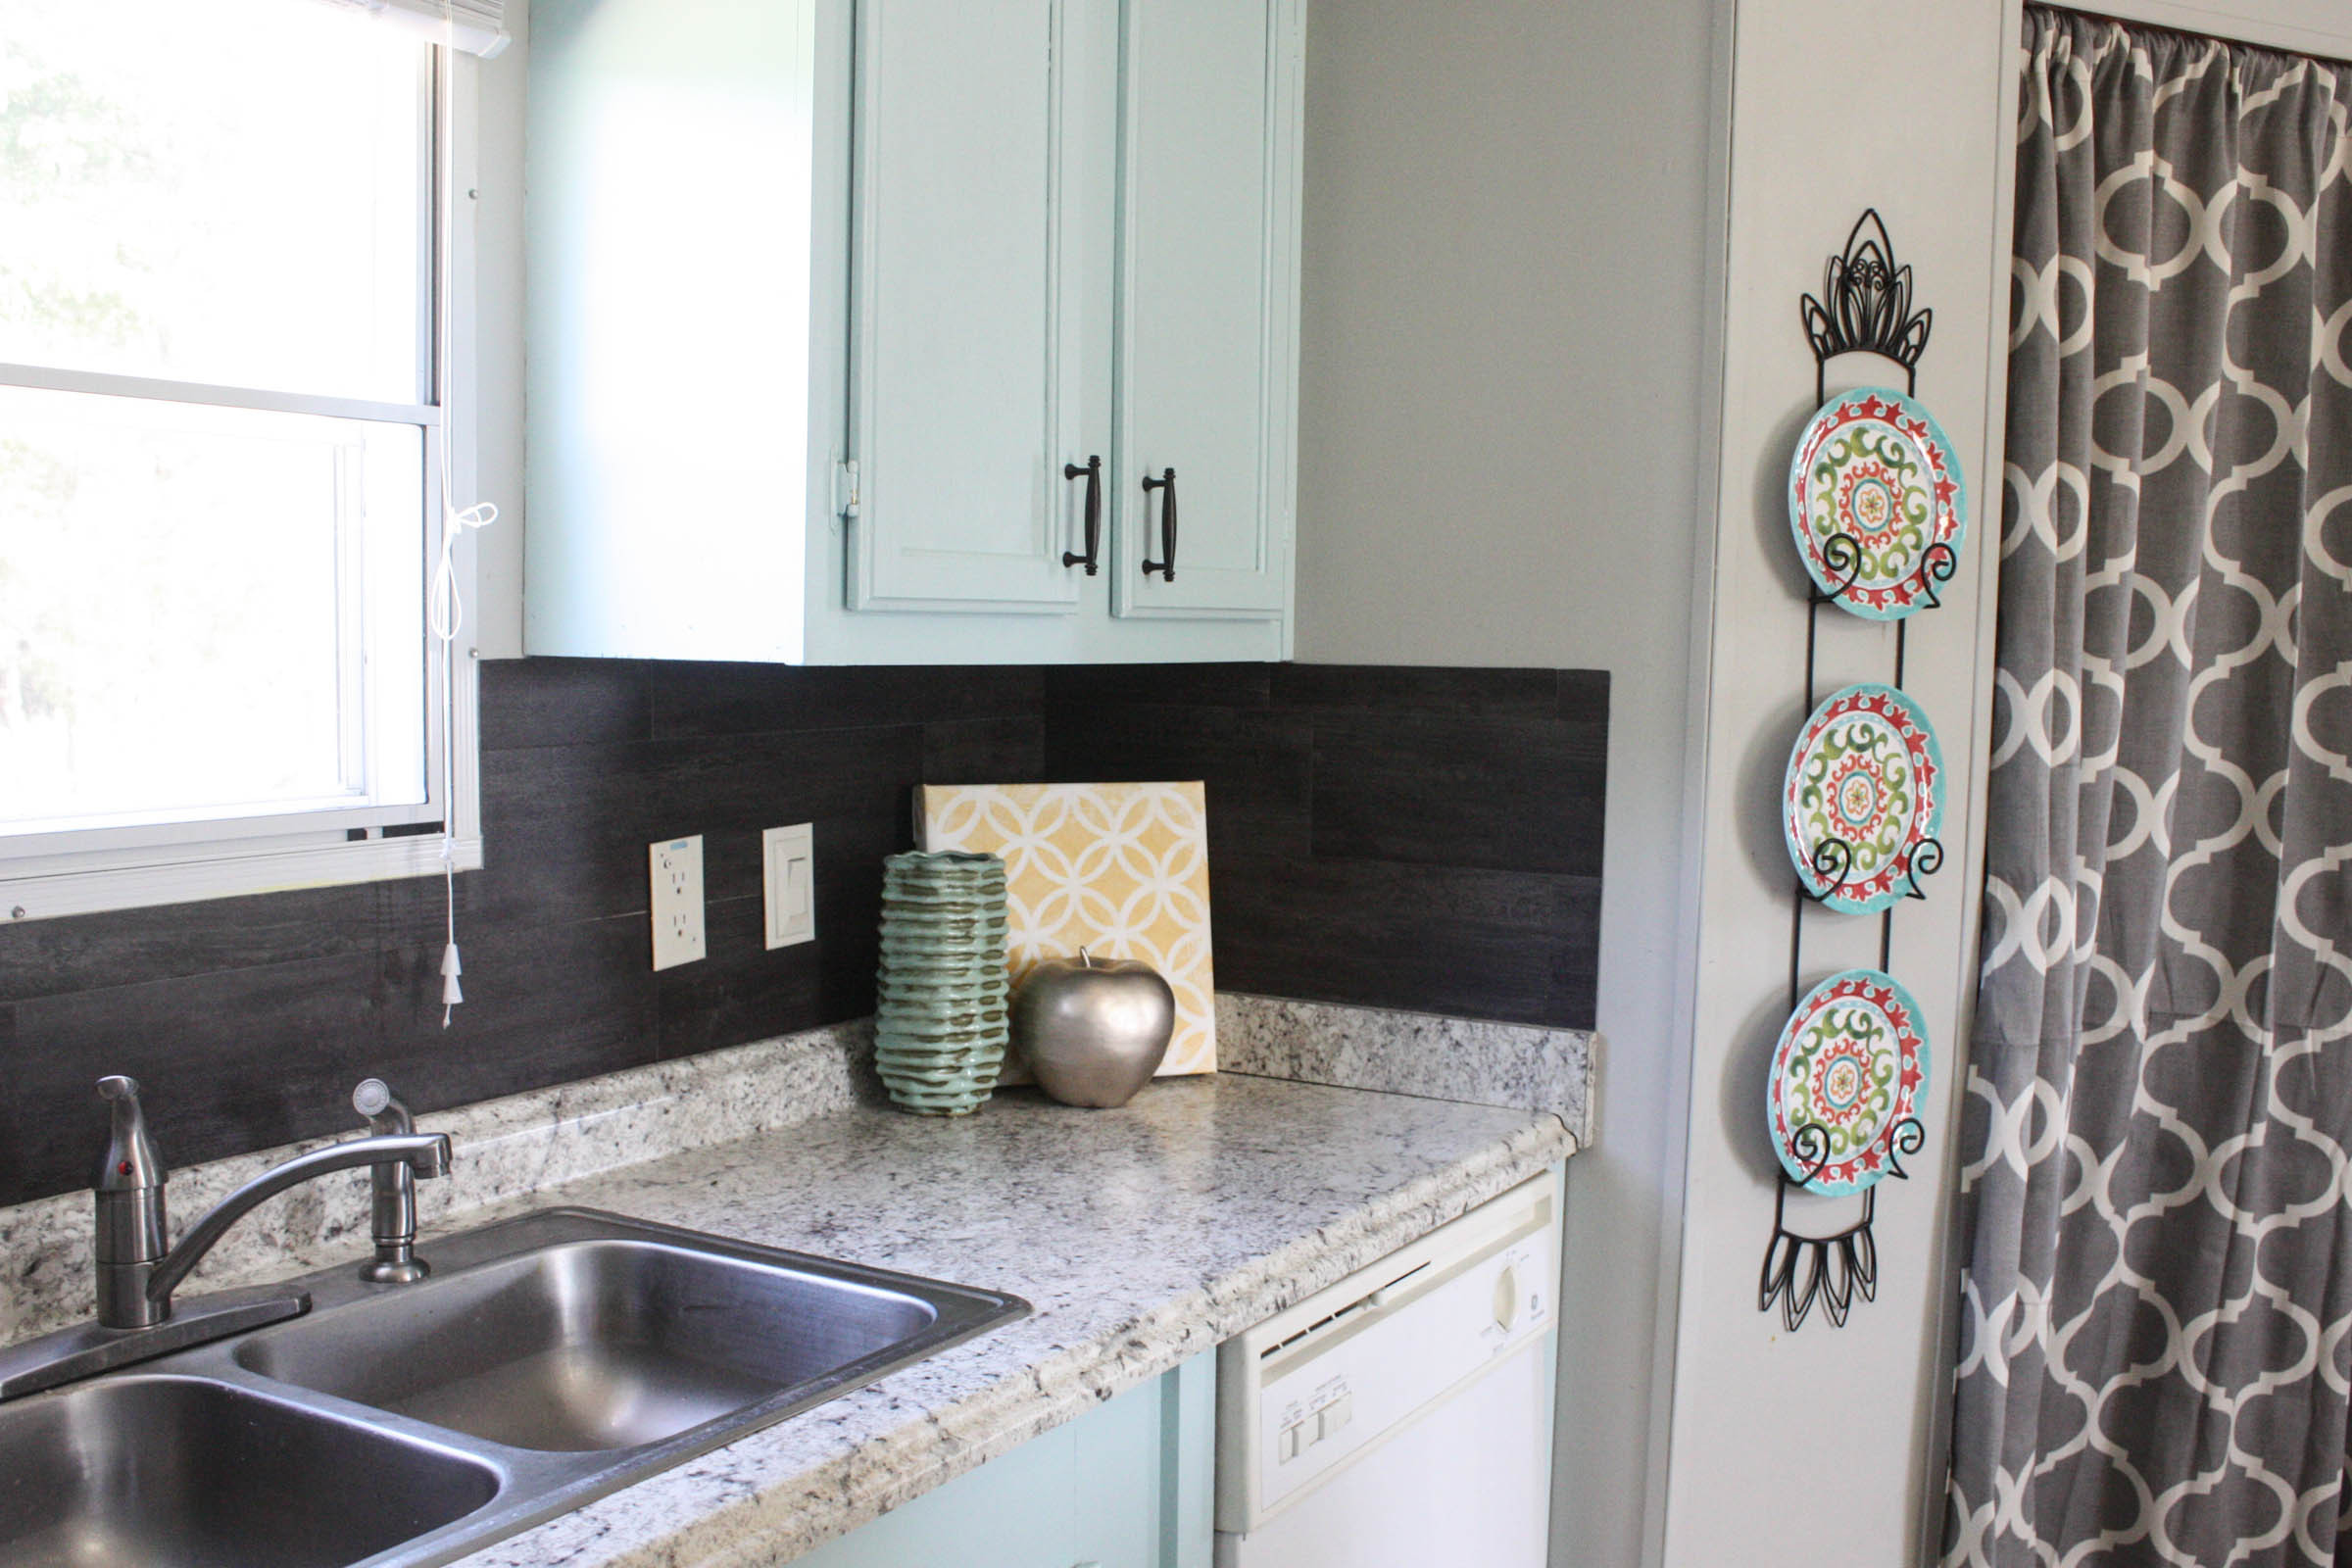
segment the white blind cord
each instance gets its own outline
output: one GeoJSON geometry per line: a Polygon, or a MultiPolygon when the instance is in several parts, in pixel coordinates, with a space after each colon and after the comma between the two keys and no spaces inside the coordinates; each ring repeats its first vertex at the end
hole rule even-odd
{"type": "Polygon", "coordinates": [[[438,555],[428,596],[429,626],[440,644],[444,691],[441,712],[443,827],[440,850],[445,883],[446,943],[440,966],[445,1030],[450,1027],[454,1006],[464,1001],[461,980],[463,966],[456,935],[454,871],[457,840],[456,637],[464,622],[464,609],[456,578],[453,553],[462,534],[489,526],[499,515],[495,505],[485,502],[461,510],[455,506],[452,476],[456,424],[451,351],[451,310],[455,216],[454,61],[456,53],[455,15],[443,4],[444,37],[436,64],[437,116],[440,122],[436,144],[441,189],[436,240],[436,376],[443,434],[439,478],[442,523],[438,555]]]}

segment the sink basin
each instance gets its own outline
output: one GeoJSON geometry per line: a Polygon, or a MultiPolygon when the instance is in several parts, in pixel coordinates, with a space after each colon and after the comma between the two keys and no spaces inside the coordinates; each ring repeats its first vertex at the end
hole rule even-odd
{"type": "Polygon", "coordinates": [[[432,1568],[848,1392],[1029,1312],[1018,1297],[746,1244],[589,1209],[552,1208],[425,1243],[434,1275],[417,1284],[369,1285],[349,1264],[290,1282],[311,1298],[310,1314],[146,1361],[137,1368],[0,1404],[0,1568],[432,1568]]]}
{"type": "Polygon", "coordinates": [[[640,1447],[731,1414],[790,1389],[808,1390],[925,1333],[941,1316],[932,1304],[904,1291],[652,1241],[612,1239],[574,1242],[391,1292],[248,1340],[236,1352],[238,1365],[267,1377],[514,1447],[568,1452],[640,1447]]]}
{"type": "Polygon", "coordinates": [[[122,1376],[0,1409],[0,1561],[29,1568],[334,1568],[366,1558],[472,1513],[497,1495],[500,1476],[489,1466],[460,1454],[213,1381],[173,1376],[122,1376]]]}

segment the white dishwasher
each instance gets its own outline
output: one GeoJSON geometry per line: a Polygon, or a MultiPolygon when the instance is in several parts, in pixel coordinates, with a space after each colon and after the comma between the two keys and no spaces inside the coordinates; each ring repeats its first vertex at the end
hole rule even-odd
{"type": "Polygon", "coordinates": [[[1425,1568],[1458,1563],[1488,1568],[1544,1568],[1547,1550],[1558,1213],[1556,1175],[1546,1174],[1515,1189],[1219,1347],[1215,1568],[1425,1568]]]}

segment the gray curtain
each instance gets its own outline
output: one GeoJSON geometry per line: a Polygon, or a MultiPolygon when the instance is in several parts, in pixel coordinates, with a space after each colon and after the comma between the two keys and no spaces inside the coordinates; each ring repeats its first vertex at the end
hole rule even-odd
{"type": "Polygon", "coordinates": [[[2336,1560],[2352,1348],[2352,68],[2033,8],[2025,31],[1984,970],[1961,1122],[1968,1234],[1945,1546],[1947,1564],[2327,1564],[2336,1560]]]}

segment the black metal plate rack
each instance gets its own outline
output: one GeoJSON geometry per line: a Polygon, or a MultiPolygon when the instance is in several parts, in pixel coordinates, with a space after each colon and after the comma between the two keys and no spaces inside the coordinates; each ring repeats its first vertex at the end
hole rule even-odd
{"type": "MultiPolygon", "coordinates": [[[[1906,395],[1916,395],[1917,366],[1932,333],[1933,311],[1912,309],[1912,270],[1897,263],[1881,215],[1871,208],[1856,221],[1841,252],[1828,259],[1821,296],[1803,295],[1799,315],[1816,363],[1815,409],[1826,406],[1829,362],[1844,355],[1870,352],[1903,367],[1906,395]]],[[[1827,1235],[1799,1235],[1788,1223],[1788,1200],[1831,1164],[1831,1140],[1824,1126],[1808,1121],[1791,1131],[1791,1150],[1810,1168],[1800,1181],[1778,1169],[1773,1235],[1760,1269],[1757,1303],[1761,1312],[1779,1303],[1786,1328],[1798,1329],[1818,1301],[1833,1326],[1843,1326],[1855,1297],[1875,1299],[1879,1264],[1873,1231],[1879,1183],[1864,1190],[1859,1219],[1827,1235]]],[[[1834,836],[1815,846],[1810,857],[1815,874],[1828,885],[1818,893],[1797,876],[1791,901],[1788,966],[1789,1011],[1793,1015],[1806,994],[1801,980],[1805,906],[1831,897],[1850,874],[1853,846],[1834,836]]],[[[1861,542],[1841,532],[1824,542],[1822,556],[1829,572],[1845,574],[1834,592],[1814,586],[1808,595],[1804,710],[1809,718],[1817,707],[1816,668],[1820,614],[1857,581],[1865,562],[1861,542]]],[[[1924,550],[1917,571],[1922,612],[1941,607],[1937,588],[1955,575],[1959,558],[1950,544],[1937,540],[1924,550]]],[[[1908,1177],[1899,1160],[1924,1149],[1926,1129],[1916,1116],[1904,1116],[1886,1129],[1887,1177],[1908,1177]]],[[[1906,899],[1925,898],[1919,879],[1939,870],[1945,855],[1939,840],[1928,836],[1909,848],[1902,869],[1906,899]]],[[[1904,687],[1909,615],[1895,621],[1892,687],[1904,687]]],[[[1880,912],[1880,969],[1889,969],[1894,905],[1880,912]]]]}

